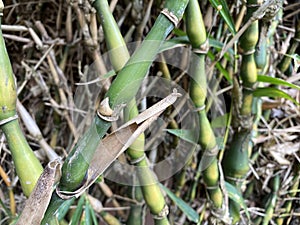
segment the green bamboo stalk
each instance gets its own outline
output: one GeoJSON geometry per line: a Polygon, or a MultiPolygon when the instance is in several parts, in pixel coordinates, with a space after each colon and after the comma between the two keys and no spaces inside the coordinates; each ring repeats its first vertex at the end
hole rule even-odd
{"type": "Polygon", "coordinates": [[[134,199],[139,203],[137,204],[135,203],[130,206],[131,207],[126,223],[128,225],[142,225],[144,220],[143,216],[144,212],[143,205],[142,203],[143,199],[142,191],[140,186],[135,186],[131,188],[130,187],[131,194],[130,192],[130,197],[134,199]]]}
{"type": "MultiPolygon", "coordinates": [[[[173,29],[175,25],[165,15],[160,14],[152,28],[141,45],[129,60],[123,69],[119,71],[118,75],[110,87],[106,95],[109,99],[110,108],[114,109],[121,104],[128,104],[135,96],[157,53],[161,44],[173,29]]],[[[62,168],[62,177],[59,186],[60,190],[69,191],[74,191],[79,187],[85,176],[91,160],[97,146],[100,141],[112,124],[96,116],[95,117],[92,125],[78,142],[72,150],[65,161],[62,168]]],[[[181,19],[188,1],[187,0],[179,1],[168,0],[165,4],[165,8],[179,19],[181,19]]],[[[61,202],[60,202],[55,193],[49,207],[45,215],[46,219],[43,220],[42,224],[46,224],[61,202]]],[[[99,7],[100,0],[96,0],[93,4],[95,8],[99,7]]]]}
{"type": "MultiPolygon", "coordinates": [[[[35,156],[32,150],[28,144],[21,129],[17,119],[10,120],[11,121],[4,123],[0,126],[5,134],[12,156],[16,170],[17,174],[19,177],[23,192],[27,196],[29,196],[43,170],[43,169],[39,161],[35,156]]],[[[1,28],[0,30],[0,55],[1,53],[0,62],[0,121],[8,120],[16,115],[16,104],[17,96],[14,76],[12,70],[11,65],[5,45],[1,28]]],[[[3,8],[0,8],[0,13],[2,14],[3,8]]],[[[1,24],[2,16],[0,18],[0,26],[1,24]]],[[[1,0],[0,5],[4,6],[1,0]]]]}
{"type": "MultiPolygon", "coordinates": [[[[110,60],[115,71],[118,71],[122,69],[130,57],[129,53],[126,46],[125,42],[121,34],[117,24],[111,12],[107,1],[103,0],[94,5],[101,21],[102,26],[104,33],[105,39],[109,53],[110,60]]],[[[130,213],[127,220],[127,224],[142,224],[143,220],[142,215],[142,205],[131,205],[130,213]]],[[[138,114],[138,112],[135,99],[132,99],[125,108],[125,112],[131,109],[134,111],[133,115],[124,116],[129,120],[138,114]]],[[[144,148],[144,136],[142,133],[137,139],[130,147],[129,149],[139,149],[140,151],[144,151],[143,146],[144,148]]],[[[132,187],[134,192],[138,187],[132,187]]]]}
{"type": "MultiPolygon", "coordinates": [[[[109,7],[107,1],[102,1],[97,5],[95,5],[98,12],[100,16],[105,36],[106,42],[108,46],[110,59],[114,62],[113,67],[116,71],[120,70],[125,64],[129,58],[129,54],[122,36],[114,19],[110,12],[109,7]]],[[[148,186],[142,186],[141,188],[146,202],[151,211],[154,215],[158,215],[162,211],[166,204],[163,196],[157,183],[155,182],[151,188],[148,186]],[[146,198],[147,195],[151,196],[151,198],[146,198]],[[159,196],[156,199],[155,196],[159,196]]],[[[144,146],[145,138],[143,133],[136,140],[130,147],[127,151],[127,153],[132,160],[137,159],[144,156],[144,146]]],[[[135,117],[139,114],[135,99],[133,98],[128,104],[125,110],[125,117],[127,121],[135,117]]],[[[139,177],[145,177],[144,170],[143,170],[139,177]]],[[[147,165],[146,159],[142,159],[143,163],[147,165]]],[[[155,177],[150,177],[150,181],[155,180],[155,177]]],[[[158,222],[162,220],[156,220],[155,224],[161,224],[158,222]]],[[[151,173],[146,170],[149,175],[149,177],[151,173]]],[[[167,222],[167,218],[163,219],[167,222]]]]}
{"type": "MultiPolygon", "coordinates": [[[[154,217],[158,215],[162,212],[166,205],[166,203],[163,195],[158,184],[154,174],[149,167],[147,160],[144,157],[140,162],[136,164],[137,168],[137,173],[140,183],[144,186],[141,186],[141,190],[143,194],[146,203],[154,217]]],[[[127,153],[131,160],[135,160],[140,159],[145,155],[144,148],[144,135],[139,137],[127,151],[127,153]]],[[[132,100],[128,106],[129,111],[126,112],[127,116],[125,117],[130,118],[134,117],[139,113],[134,102],[132,100]]],[[[158,219],[154,219],[156,225],[169,224],[166,214],[162,218],[158,219]]]]}
{"type": "MultiPolygon", "coordinates": [[[[200,132],[199,143],[204,151],[203,156],[208,155],[217,148],[216,139],[205,111],[205,104],[207,93],[207,85],[205,69],[205,55],[206,57],[205,48],[203,53],[198,53],[197,57],[193,57],[191,63],[189,72],[192,78],[190,86],[190,95],[192,100],[197,108],[203,107],[203,110],[199,110],[198,114],[199,116],[199,122],[200,132]]],[[[186,12],[187,33],[193,48],[194,49],[200,49],[206,44],[207,38],[200,8],[197,0],[190,0],[186,12]]],[[[215,207],[219,209],[223,207],[223,195],[219,185],[219,175],[217,155],[217,154],[211,156],[211,164],[206,168],[204,168],[203,175],[203,179],[207,187],[210,199],[215,207]]]]}
{"type": "Polygon", "coordinates": [[[117,72],[123,68],[125,64],[128,60],[130,56],[128,51],[124,40],[121,34],[117,24],[111,12],[107,0],[102,0],[104,1],[96,1],[93,5],[95,8],[98,14],[101,21],[102,26],[104,33],[106,43],[111,63],[112,63],[113,69],[117,72]]]}
{"type": "Polygon", "coordinates": [[[121,225],[121,224],[118,219],[109,213],[104,211],[100,212],[100,214],[104,221],[109,225],[121,225]]]}
{"type": "MultiPolygon", "coordinates": [[[[237,93],[241,102],[241,106],[239,103],[235,104],[234,127],[235,130],[232,141],[229,148],[225,151],[222,163],[226,179],[240,190],[243,181],[249,169],[249,143],[253,124],[252,117],[253,91],[255,87],[257,79],[257,69],[254,56],[255,50],[259,35],[258,24],[258,20],[252,22],[240,38],[239,43],[240,51],[242,55],[242,59],[240,72],[240,76],[242,80],[242,93],[237,93]]],[[[240,205],[235,202],[230,200],[230,216],[231,214],[233,224],[237,223],[240,219],[240,205]]],[[[253,12],[255,12],[259,6],[256,0],[247,1],[247,13],[244,20],[247,21],[252,17],[253,12]]]]}
{"type": "MultiPolygon", "coordinates": [[[[112,109],[121,104],[127,104],[135,96],[142,81],[153,61],[157,53],[162,42],[172,30],[174,28],[174,24],[167,18],[163,15],[159,15],[151,30],[138,50],[133,55],[122,70],[121,70],[109,89],[106,95],[109,99],[109,102],[112,109]]],[[[96,116],[91,127],[90,127],[85,135],[79,140],[77,144],[70,153],[63,166],[63,173],[60,185],[61,190],[67,190],[71,191],[76,189],[81,183],[84,178],[87,169],[96,147],[101,139],[112,124],[103,120],[96,116]]],[[[176,16],[180,19],[181,18],[187,3],[187,0],[183,1],[167,1],[165,7],[176,16]]],[[[100,1],[98,0],[93,3],[96,9],[100,1]]]]}

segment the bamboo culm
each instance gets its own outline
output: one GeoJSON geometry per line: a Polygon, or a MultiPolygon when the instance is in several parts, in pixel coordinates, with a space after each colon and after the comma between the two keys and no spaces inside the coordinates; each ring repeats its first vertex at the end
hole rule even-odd
{"type": "MultiPolygon", "coordinates": [[[[0,120],[2,123],[0,126],[4,133],[6,137],[12,156],[16,170],[17,174],[19,177],[23,192],[27,196],[29,196],[43,170],[43,168],[33,152],[25,138],[18,121],[16,115],[16,99],[17,101],[16,84],[15,79],[12,70],[11,65],[6,48],[2,34],[2,30],[0,28],[0,98],[0,120]],[[8,123],[3,121],[8,120],[8,123]]],[[[0,24],[2,19],[0,16],[0,24]]]]}
{"type": "MultiPolygon", "coordinates": [[[[259,36],[258,21],[255,21],[254,20],[241,37],[239,41],[239,49],[242,56],[240,75],[242,82],[241,86],[242,90],[238,97],[241,101],[241,105],[235,103],[235,110],[234,121],[238,124],[235,124],[235,129],[233,138],[229,148],[225,151],[222,163],[225,177],[227,181],[236,186],[239,191],[246,175],[249,170],[249,146],[252,128],[253,120],[252,116],[253,92],[255,88],[257,79],[257,69],[254,56],[255,51],[255,47],[258,41],[259,36]]],[[[235,202],[230,200],[230,216],[231,214],[233,224],[237,223],[240,219],[240,205],[235,202]]],[[[253,12],[256,11],[259,6],[256,0],[247,1],[247,13],[244,19],[247,21],[251,17],[253,12]]]]}
{"type": "MultiPolygon", "coordinates": [[[[207,93],[207,85],[205,69],[205,62],[207,38],[200,8],[197,0],[190,0],[186,12],[187,33],[192,46],[196,50],[198,49],[203,51],[203,53],[197,53],[192,59],[189,72],[192,78],[190,86],[190,96],[195,105],[198,109],[202,107],[203,109],[198,111],[200,132],[199,143],[204,151],[203,156],[209,154],[217,148],[216,139],[205,111],[205,104],[207,93]]],[[[219,209],[223,207],[223,195],[219,185],[219,174],[217,154],[213,154],[210,165],[202,171],[203,179],[206,185],[211,200],[214,206],[219,209]]]]}
{"type": "MultiPolygon", "coordinates": [[[[114,69],[118,71],[123,68],[123,67],[129,59],[129,54],[122,36],[114,19],[110,12],[109,7],[107,1],[102,1],[97,5],[95,5],[98,12],[100,16],[105,36],[106,41],[109,48],[109,55],[114,69]]],[[[146,203],[150,209],[153,215],[158,215],[163,210],[166,204],[162,193],[156,181],[152,185],[142,186],[141,189],[146,203]]],[[[127,153],[130,159],[134,160],[144,156],[144,144],[145,140],[144,133],[137,138],[137,140],[128,148],[127,153]]],[[[139,112],[134,98],[130,100],[125,109],[125,119],[129,120],[137,116],[139,112]]],[[[155,178],[150,171],[143,169],[144,170],[137,170],[142,172],[137,177],[145,177],[152,182],[155,178]]],[[[155,224],[161,224],[161,220],[166,220],[164,224],[168,224],[167,218],[163,218],[159,220],[155,220],[155,224]]],[[[146,159],[143,159],[141,163],[147,165],[148,165],[146,159]]]]}

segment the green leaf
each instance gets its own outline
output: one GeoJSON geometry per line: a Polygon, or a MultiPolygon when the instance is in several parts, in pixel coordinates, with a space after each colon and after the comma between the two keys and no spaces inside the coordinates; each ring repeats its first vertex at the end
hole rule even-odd
{"type": "MultiPolygon", "coordinates": [[[[218,40],[213,38],[209,38],[209,43],[210,47],[212,47],[216,49],[221,51],[223,49],[224,45],[223,43],[218,40]]],[[[229,48],[228,50],[228,54],[232,55],[236,55],[235,54],[232,48],[229,48]]]]}
{"type": "Polygon", "coordinates": [[[89,224],[93,224],[97,225],[98,224],[94,209],[92,207],[87,197],[86,202],[86,206],[84,207],[88,208],[92,222],[88,223],[89,224]]]}
{"type": "Polygon", "coordinates": [[[64,201],[59,208],[57,212],[57,220],[60,221],[63,219],[68,212],[71,206],[74,203],[75,199],[76,198],[72,198],[68,200],[66,200],[64,201]]]}
{"type": "Polygon", "coordinates": [[[259,82],[270,83],[270,84],[286,86],[294,89],[300,90],[300,86],[295,85],[282,79],[263,75],[258,75],[258,80],[259,82]]]}
{"type": "Polygon", "coordinates": [[[190,42],[187,36],[186,35],[184,36],[176,37],[166,41],[162,43],[162,45],[160,47],[159,51],[160,53],[165,51],[179,47],[182,47],[188,45],[186,44],[190,44],[190,42]]]}
{"type": "Polygon", "coordinates": [[[195,137],[195,132],[192,130],[176,129],[166,129],[166,131],[184,140],[193,144],[197,144],[197,141],[198,137],[195,137]]]}
{"type": "Polygon", "coordinates": [[[256,97],[265,97],[263,96],[271,97],[275,97],[284,98],[291,101],[297,105],[299,106],[300,104],[293,98],[289,95],[283,91],[276,88],[270,87],[264,87],[260,88],[256,88],[258,89],[254,90],[253,95],[256,97]]]}
{"type": "Polygon", "coordinates": [[[227,126],[227,122],[229,117],[229,114],[227,113],[221,116],[219,116],[215,118],[211,121],[211,127],[214,128],[225,128],[227,126]]]}
{"type": "Polygon", "coordinates": [[[198,223],[199,221],[199,214],[190,206],[184,201],[180,198],[178,197],[171,191],[166,187],[164,185],[160,184],[160,186],[166,193],[170,198],[180,209],[187,217],[189,220],[195,223],[198,223]]]}
{"type": "Polygon", "coordinates": [[[70,225],[75,225],[79,224],[81,215],[82,215],[84,203],[85,201],[85,195],[82,195],[79,200],[75,211],[71,219],[70,225]]]}
{"type": "Polygon", "coordinates": [[[227,182],[225,182],[225,187],[227,191],[228,195],[229,198],[239,204],[244,209],[247,216],[250,221],[250,215],[247,209],[247,207],[241,194],[240,191],[237,190],[234,186],[227,182]]]}
{"type": "Polygon", "coordinates": [[[236,34],[236,32],[232,17],[231,17],[229,9],[225,0],[209,0],[212,5],[215,9],[219,11],[222,17],[228,26],[232,34],[236,34]],[[220,6],[222,6],[221,10],[218,10],[219,5],[220,6]]]}
{"type": "Polygon", "coordinates": [[[182,29],[176,28],[174,28],[173,33],[177,36],[186,36],[186,31],[185,33],[182,29]]]}
{"type": "MultiPolygon", "coordinates": [[[[222,74],[230,84],[232,84],[232,80],[229,73],[228,72],[221,64],[220,62],[216,62],[216,66],[215,64],[216,67],[222,74]]],[[[215,55],[210,51],[208,51],[207,55],[213,62],[215,59],[215,55]]]]}

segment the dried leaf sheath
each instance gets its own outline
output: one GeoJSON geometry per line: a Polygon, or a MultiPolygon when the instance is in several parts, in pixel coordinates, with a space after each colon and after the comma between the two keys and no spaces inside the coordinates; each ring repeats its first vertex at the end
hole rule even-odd
{"type": "MultiPolygon", "coordinates": [[[[108,91],[105,97],[109,97],[109,102],[112,109],[114,109],[121,104],[127,104],[136,94],[142,81],[146,74],[159,50],[159,47],[163,41],[172,30],[174,28],[174,24],[163,15],[159,15],[154,25],[139,48],[128,61],[124,68],[120,71],[108,91]],[[147,51],[147,55],[143,53],[147,51]]],[[[69,191],[75,190],[81,183],[85,176],[89,161],[91,160],[97,145],[111,125],[110,123],[95,117],[92,125],[83,137],[78,142],[69,155],[63,166],[63,171],[62,180],[60,187],[62,190],[69,191]],[[82,157],[84,154],[85,158],[82,157]]],[[[187,0],[181,1],[170,1],[172,0],[166,2],[165,7],[180,19],[181,19],[187,4],[187,0]]],[[[97,0],[93,3],[97,5],[97,0]]]]}

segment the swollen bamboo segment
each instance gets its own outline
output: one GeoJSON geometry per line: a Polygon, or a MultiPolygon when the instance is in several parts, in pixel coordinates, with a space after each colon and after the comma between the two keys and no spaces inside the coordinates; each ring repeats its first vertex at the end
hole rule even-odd
{"type": "MultiPolygon", "coordinates": [[[[141,134],[128,149],[127,153],[131,161],[131,164],[135,166],[139,166],[138,173],[138,177],[141,183],[151,183],[151,185],[142,186],[141,188],[145,201],[154,217],[155,224],[169,224],[166,212],[163,216],[162,213],[166,205],[163,195],[153,173],[148,167],[145,155],[144,148],[145,139],[144,134],[141,134]]],[[[113,65],[113,68],[117,71],[121,70],[125,64],[129,59],[129,54],[123,38],[115,21],[109,9],[107,1],[99,1],[94,4],[100,17],[105,37],[109,52],[110,59],[113,65]]],[[[135,118],[139,114],[135,99],[132,99],[127,105],[125,109],[125,119],[128,120],[135,118]]],[[[131,209],[140,211],[140,207],[134,207],[131,209]]],[[[128,224],[130,224],[131,219],[129,216],[128,220],[128,224]]],[[[137,213],[132,212],[131,215],[135,215],[137,213]]]]}
{"type": "MultiPolygon", "coordinates": [[[[109,99],[109,104],[113,110],[122,104],[126,104],[133,99],[137,92],[141,83],[152,63],[157,53],[162,42],[172,30],[174,26],[173,22],[168,19],[165,15],[161,14],[158,17],[154,25],[139,48],[133,55],[122,70],[118,74],[118,75],[110,87],[106,95],[109,99]],[[145,54],[146,51],[149,54],[145,54]]],[[[71,151],[64,164],[62,169],[63,173],[60,185],[62,190],[74,190],[78,188],[84,178],[91,159],[95,151],[97,145],[110,127],[111,123],[96,116],[91,126],[85,134],[79,140],[75,147],[71,151]]],[[[180,20],[187,4],[187,0],[183,1],[170,1],[166,1],[165,8],[180,20]]],[[[92,3],[98,6],[97,0],[92,3]]]]}
{"type": "Polygon", "coordinates": [[[190,66],[189,72],[192,77],[190,87],[190,96],[198,111],[200,132],[199,142],[204,152],[203,157],[209,156],[211,162],[203,171],[203,179],[206,185],[211,200],[215,208],[221,209],[223,205],[223,195],[219,185],[219,173],[217,156],[218,152],[218,148],[215,136],[205,111],[205,104],[207,93],[207,85],[205,69],[205,58],[208,46],[207,41],[206,33],[199,5],[197,0],[190,0],[186,11],[187,21],[187,33],[196,56],[193,56],[190,66]]]}
{"type": "MultiPolygon", "coordinates": [[[[2,30],[0,28],[0,127],[5,134],[12,156],[16,169],[17,174],[19,177],[23,191],[26,196],[29,196],[35,185],[39,177],[43,170],[42,166],[38,160],[35,156],[28,144],[23,134],[18,122],[18,118],[16,112],[16,102],[17,96],[14,76],[12,70],[9,58],[6,49],[4,41],[2,34],[2,30]]],[[[2,16],[1,14],[0,21],[0,25],[2,16]]],[[[2,15],[2,9],[1,12],[2,15]]]]}
{"type": "MultiPolygon", "coordinates": [[[[256,46],[259,36],[258,21],[256,20],[250,25],[241,37],[239,43],[240,53],[242,54],[242,58],[240,76],[242,81],[241,92],[235,92],[240,96],[233,96],[234,99],[240,99],[234,103],[235,111],[234,118],[235,122],[234,126],[235,132],[229,148],[225,151],[222,163],[224,170],[225,177],[227,181],[235,185],[239,190],[249,170],[249,155],[248,148],[250,140],[249,139],[251,134],[253,121],[252,115],[253,91],[255,89],[257,78],[257,69],[254,56],[256,46]]],[[[230,213],[234,224],[240,220],[240,205],[234,201],[230,201],[230,213]]],[[[245,21],[248,21],[259,6],[256,0],[247,1],[247,13],[245,17],[245,21]]],[[[235,86],[239,85],[235,83],[235,86]]],[[[239,87],[234,87],[238,89],[239,87]]]]}
{"type": "MultiPolygon", "coordinates": [[[[108,97],[110,107],[113,111],[122,105],[128,104],[135,96],[155,57],[159,50],[159,47],[174,27],[174,21],[169,18],[164,14],[160,14],[152,28],[139,48],[128,61],[126,65],[120,70],[117,76],[111,85],[105,97],[108,97]]],[[[73,191],[79,188],[86,175],[86,173],[94,153],[99,142],[111,126],[111,121],[95,116],[93,122],[93,123],[86,133],[81,137],[76,145],[72,150],[65,161],[62,168],[62,177],[58,188],[63,191],[73,191]]],[[[188,1],[176,1],[170,0],[165,2],[165,10],[174,17],[176,17],[179,21],[182,17],[188,1]]],[[[47,219],[42,222],[47,223],[48,219],[51,219],[49,215],[54,212],[58,206],[58,205],[54,199],[46,214],[47,219]]],[[[100,0],[93,1],[93,6],[98,7],[101,5],[100,0]]]]}

